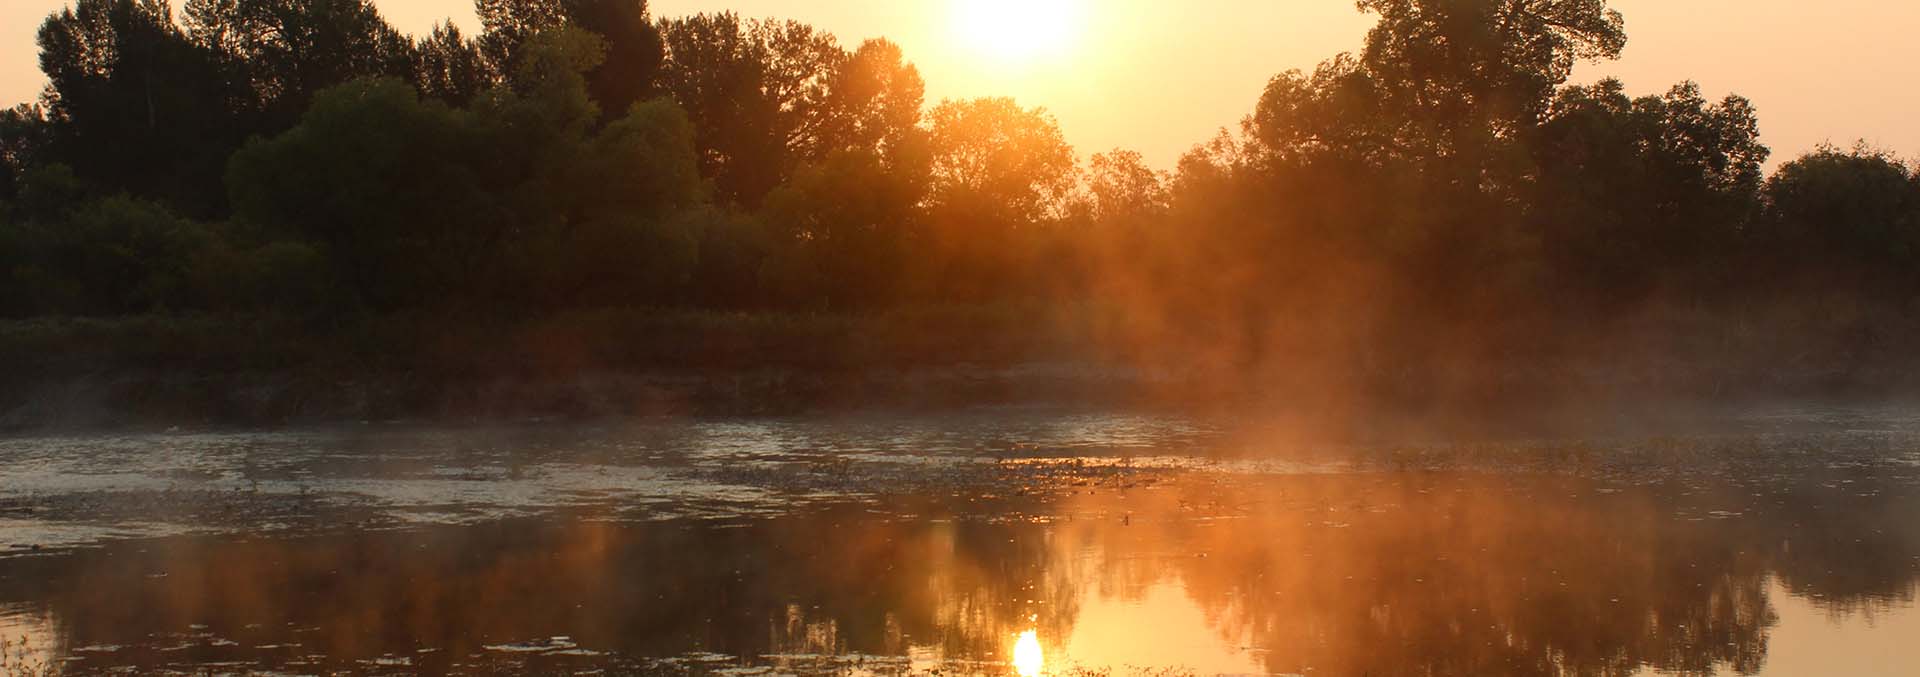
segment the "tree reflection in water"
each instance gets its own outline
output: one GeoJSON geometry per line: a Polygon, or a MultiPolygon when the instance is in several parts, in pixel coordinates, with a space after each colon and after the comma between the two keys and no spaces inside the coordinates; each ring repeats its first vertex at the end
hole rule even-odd
{"type": "Polygon", "coordinates": [[[1908,481],[1834,483],[1813,478],[1770,486],[1730,484],[1717,488],[1623,485],[1571,477],[1446,472],[1306,476],[1188,476],[1151,489],[1074,488],[1020,511],[981,510],[968,501],[858,504],[738,523],[597,521],[592,514],[375,533],[340,532],[279,537],[181,537],[0,562],[0,601],[42,609],[54,620],[62,651],[93,667],[244,660],[269,668],[315,658],[322,665],[405,655],[415,670],[434,672],[492,658],[647,667],[647,659],[716,651],[733,663],[802,662],[823,656],[904,657],[1026,673],[1044,652],[1048,670],[1107,667],[1145,637],[1172,636],[1169,628],[1143,627],[1119,636],[1082,612],[1121,603],[1188,604],[1212,641],[1161,648],[1168,663],[1206,666],[1225,654],[1262,662],[1269,673],[1627,675],[1648,667],[1688,673],[1761,670],[1776,616],[1769,590],[1783,589],[1837,612],[1912,613],[1920,552],[1919,493],[1908,481]],[[87,645],[126,645],[122,650],[74,653],[87,645]]]}

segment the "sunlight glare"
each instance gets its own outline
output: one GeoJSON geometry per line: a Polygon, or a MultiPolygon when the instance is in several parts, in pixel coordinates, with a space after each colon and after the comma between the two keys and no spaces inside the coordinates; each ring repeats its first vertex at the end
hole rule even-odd
{"type": "Polygon", "coordinates": [[[1022,677],[1035,677],[1041,673],[1044,663],[1041,646],[1038,640],[1036,630],[1027,630],[1020,634],[1014,647],[1012,661],[1017,673],[1022,677]]]}
{"type": "Polygon", "coordinates": [[[958,40],[979,54],[1009,63],[1024,63],[1063,56],[1074,45],[1085,21],[1083,0],[951,0],[951,24],[958,40]]]}

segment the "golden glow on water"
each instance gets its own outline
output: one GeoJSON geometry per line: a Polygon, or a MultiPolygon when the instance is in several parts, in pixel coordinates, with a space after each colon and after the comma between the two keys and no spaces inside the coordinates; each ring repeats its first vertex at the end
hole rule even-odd
{"type": "Polygon", "coordinates": [[[283,539],[168,539],[75,552],[53,566],[45,558],[0,559],[0,594],[21,596],[26,606],[0,605],[0,638],[30,635],[41,662],[77,657],[79,673],[129,667],[156,671],[180,644],[261,670],[313,671],[278,652],[243,648],[291,644],[343,666],[406,654],[420,673],[452,672],[465,657],[544,662],[516,672],[600,665],[586,658],[534,652],[563,636],[568,646],[634,659],[724,655],[781,673],[821,675],[818,656],[886,656],[920,674],[992,663],[1019,677],[1177,667],[1195,674],[1417,674],[1436,664],[1455,674],[1516,674],[1515,666],[1544,666],[1538,674],[1899,674],[1919,656],[1909,638],[1920,625],[1920,531],[1903,518],[1920,508],[1920,492],[1904,480],[1841,496],[1826,488],[1838,475],[1810,471],[1810,489],[1785,488],[1756,501],[1736,492],[1683,496],[1574,478],[1466,473],[1261,475],[1232,482],[1170,479],[1150,485],[1028,475],[1072,488],[1045,505],[1059,519],[956,519],[933,503],[898,504],[885,514],[927,511],[933,520],[875,519],[868,504],[826,507],[726,528],[683,523],[539,520],[413,531],[324,533],[283,539]],[[678,634],[693,609],[714,620],[707,643],[678,634]],[[1686,517],[1737,509],[1739,516],[1699,522],[1686,517]]]}
{"type": "Polygon", "coordinates": [[[0,603],[0,675],[19,675],[58,674],[54,667],[62,647],[57,631],[58,624],[51,613],[0,603]]]}
{"type": "Polygon", "coordinates": [[[1037,630],[1026,630],[1019,635],[1013,649],[1012,662],[1018,674],[1022,677],[1035,677],[1041,673],[1044,667],[1043,651],[1038,638],[1037,630]]]}
{"type": "Polygon", "coordinates": [[[956,39],[978,55],[1016,64],[1059,57],[1069,52],[1078,40],[1086,18],[1081,0],[951,0],[951,24],[956,39]]]}

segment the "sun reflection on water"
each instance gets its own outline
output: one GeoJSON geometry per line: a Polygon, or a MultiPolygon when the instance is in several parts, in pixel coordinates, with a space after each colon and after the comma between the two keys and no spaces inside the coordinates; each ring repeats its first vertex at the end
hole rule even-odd
{"type": "Polygon", "coordinates": [[[1020,634],[1014,646],[1012,661],[1016,671],[1021,677],[1036,677],[1041,673],[1044,663],[1041,646],[1037,636],[1037,630],[1027,630],[1020,634]]]}

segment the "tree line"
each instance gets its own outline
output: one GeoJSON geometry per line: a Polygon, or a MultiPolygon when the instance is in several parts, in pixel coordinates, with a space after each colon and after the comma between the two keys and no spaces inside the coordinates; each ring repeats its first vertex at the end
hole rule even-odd
{"type": "Polygon", "coordinates": [[[84,0],[47,18],[38,34],[45,95],[0,115],[0,315],[13,317],[201,312],[269,312],[331,317],[421,311],[530,316],[571,308],[641,307],[855,311],[935,304],[1092,303],[1117,309],[1140,340],[1200,331],[1249,351],[1365,344],[1382,336],[1483,341],[1501,331],[1574,333],[1649,303],[1719,309],[1773,308],[1833,297],[1909,314],[1920,277],[1920,170],[1875,148],[1822,148],[1767,172],[1755,106],[1737,95],[1712,100],[1692,82],[1637,97],[1616,80],[1569,84],[1576,63],[1617,58],[1626,44],[1625,19],[1602,0],[1359,0],[1379,20],[1358,51],[1274,77],[1241,125],[1197,146],[1168,172],[1123,149],[1078,158],[1051,115],[1001,97],[927,104],[920,75],[896,44],[876,39],[851,47],[806,24],[715,13],[655,20],[643,0],[477,0],[483,32],[470,37],[448,23],[417,39],[393,29],[368,0],[188,0],[178,18],[165,0],[84,0]]]}

